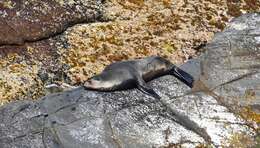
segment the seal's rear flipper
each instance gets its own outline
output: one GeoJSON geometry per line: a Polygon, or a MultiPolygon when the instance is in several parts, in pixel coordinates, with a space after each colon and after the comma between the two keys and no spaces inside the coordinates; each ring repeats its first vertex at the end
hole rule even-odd
{"type": "Polygon", "coordinates": [[[175,66],[174,66],[171,71],[171,75],[172,75],[174,76],[187,85],[191,88],[193,87],[194,78],[189,74],[181,69],[175,66]]]}

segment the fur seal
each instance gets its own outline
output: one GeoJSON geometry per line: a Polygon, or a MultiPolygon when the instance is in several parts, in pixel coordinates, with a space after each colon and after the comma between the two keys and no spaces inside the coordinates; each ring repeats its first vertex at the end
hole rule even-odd
{"type": "Polygon", "coordinates": [[[122,90],[136,87],[143,92],[156,98],[160,98],[158,94],[145,83],[157,77],[168,75],[172,75],[174,76],[187,85],[191,88],[194,80],[192,76],[186,72],[176,66],[169,61],[161,57],[157,56],[151,56],[142,59],[130,60],[112,63],[112,64],[107,66],[101,73],[91,78],[84,83],[84,87],[87,89],[101,91],[111,91],[122,90]]]}
{"type": "Polygon", "coordinates": [[[122,90],[136,87],[143,92],[161,101],[161,102],[175,117],[174,121],[182,125],[187,129],[193,131],[199,135],[204,138],[204,141],[211,142],[211,138],[207,133],[205,129],[199,127],[199,125],[187,117],[189,116],[184,115],[173,108],[164,100],[151,88],[145,83],[157,77],[168,75],[173,75],[192,89],[194,80],[192,76],[183,70],[179,68],[173,64],[169,61],[161,57],[157,56],[152,56],[141,59],[132,60],[117,62],[107,66],[101,73],[91,78],[85,82],[83,86],[87,89],[101,91],[111,91],[122,90]]]}

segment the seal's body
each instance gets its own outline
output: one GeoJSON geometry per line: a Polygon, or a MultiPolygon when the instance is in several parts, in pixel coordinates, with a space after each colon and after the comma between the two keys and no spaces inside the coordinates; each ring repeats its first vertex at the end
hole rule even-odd
{"type": "Polygon", "coordinates": [[[146,58],[119,62],[113,63],[105,68],[102,73],[91,78],[84,83],[84,87],[88,89],[96,90],[101,91],[111,91],[127,89],[137,87],[142,91],[151,95],[157,98],[159,97],[150,87],[146,85],[146,82],[158,77],[165,75],[172,75],[176,77],[190,87],[192,87],[193,83],[193,77],[184,71],[177,67],[169,61],[161,57],[156,56],[152,56],[146,58]]]}

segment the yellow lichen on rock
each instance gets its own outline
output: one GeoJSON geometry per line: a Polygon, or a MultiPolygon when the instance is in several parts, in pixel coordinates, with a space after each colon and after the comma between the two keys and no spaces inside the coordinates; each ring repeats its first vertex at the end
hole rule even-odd
{"type": "MultiPolygon", "coordinates": [[[[227,23],[234,15],[228,13],[228,11],[233,11],[230,7],[231,1],[201,1],[199,2],[194,0],[190,1],[182,0],[149,0],[145,1],[141,0],[109,0],[105,2],[105,17],[112,21],[109,22],[95,23],[88,25],[81,25],[74,27],[67,31],[67,37],[69,45],[66,53],[63,57],[63,62],[69,64],[71,67],[69,74],[74,83],[81,83],[89,77],[99,72],[107,65],[114,61],[123,60],[153,55],[159,55],[167,58],[175,63],[181,63],[191,57],[197,56],[194,48],[198,47],[210,40],[215,32],[223,30],[227,23]]],[[[249,0],[240,3],[239,11],[246,11],[244,6],[249,5],[249,0]]]]}
{"type": "Polygon", "coordinates": [[[239,148],[245,148],[252,147],[256,145],[256,141],[253,140],[253,138],[248,136],[247,134],[243,133],[233,133],[229,138],[225,139],[226,140],[222,142],[223,147],[239,148]]]}
{"type": "Polygon", "coordinates": [[[241,110],[240,114],[243,118],[249,121],[252,121],[258,123],[256,124],[260,124],[260,114],[256,113],[253,111],[252,110],[250,107],[245,107],[241,110]]]}
{"type": "MultiPolygon", "coordinates": [[[[71,68],[70,72],[72,80],[75,80],[74,83],[78,83],[78,79],[76,77],[79,75],[84,76],[80,82],[84,81],[89,77],[96,73],[101,71],[105,66],[113,62],[117,61],[130,59],[142,57],[152,55],[160,55],[165,56],[176,51],[175,48],[173,41],[167,39],[167,37],[159,37],[161,38],[153,37],[147,30],[140,28],[141,24],[137,23],[131,23],[124,21],[120,21],[116,22],[104,23],[99,23],[88,25],[82,25],[75,27],[68,31],[67,38],[68,36],[68,42],[70,46],[67,53],[63,60],[65,63],[69,64],[71,68]],[[163,41],[167,42],[171,48],[164,49],[166,44],[163,41]]],[[[178,59],[177,55],[171,55],[176,57],[174,59],[178,59]]],[[[182,61],[182,58],[179,58],[179,61],[182,61]]]]}
{"type": "MultiPolygon", "coordinates": [[[[67,44],[65,48],[58,48],[57,54],[62,58],[57,60],[55,65],[69,65],[67,73],[73,84],[80,83],[97,73],[101,72],[105,66],[115,61],[137,58],[152,55],[159,55],[167,58],[174,63],[182,63],[189,58],[198,55],[193,48],[199,47],[209,41],[213,37],[214,33],[222,30],[231,18],[245,12],[252,12],[260,8],[259,2],[255,0],[249,0],[235,1],[213,0],[201,1],[193,0],[189,1],[185,0],[108,0],[104,2],[105,11],[104,16],[109,22],[76,25],[67,30],[59,39],[68,42],[59,44],[67,44]]],[[[23,91],[30,92],[26,89],[36,85],[39,90],[35,91],[39,93],[43,86],[37,76],[36,71],[42,68],[41,62],[52,58],[44,54],[38,54],[33,47],[28,47],[26,52],[32,59],[27,59],[22,55],[9,54],[7,58],[0,59],[0,67],[2,71],[1,87],[2,95],[9,96],[8,101],[17,96],[15,92],[21,95],[23,91]],[[28,85],[22,86],[20,85],[23,76],[28,81],[28,85]],[[18,61],[23,61],[22,63],[12,62],[15,58],[18,61]],[[37,54],[38,60],[32,58],[34,54],[37,54]],[[28,65],[28,61],[35,66],[28,65]],[[23,89],[19,90],[20,86],[23,89]],[[3,92],[10,91],[7,93],[3,92]]],[[[79,2],[74,0],[54,0],[64,7],[68,7],[73,6],[79,2]]],[[[0,6],[7,8],[16,7],[15,3],[8,0],[0,1],[0,6]]],[[[43,7],[35,7],[35,10],[47,13],[49,9],[42,0],[43,7]]],[[[37,4],[35,0],[24,1],[24,5],[30,5],[37,4]]],[[[83,1],[82,5],[88,4],[83,1]]],[[[4,11],[0,14],[6,15],[4,11]]]]}
{"type": "MultiPolygon", "coordinates": [[[[30,98],[36,98],[39,96],[38,94],[41,88],[41,82],[37,80],[36,76],[37,76],[38,67],[35,65],[28,65],[24,63],[3,64],[3,59],[1,59],[0,83],[0,104],[4,104],[5,103],[13,100],[22,99],[30,92],[30,98]],[[6,68],[2,66],[7,65],[6,68]]],[[[11,59],[14,58],[13,56],[11,59]]]]}
{"type": "Polygon", "coordinates": [[[16,3],[14,1],[8,0],[4,0],[0,2],[0,7],[1,5],[5,8],[11,9],[15,7],[16,3]]]}
{"type": "Polygon", "coordinates": [[[99,23],[95,23],[88,25],[81,25],[73,27],[67,31],[66,35],[69,45],[70,45],[63,59],[64,63],[69,64],[71,68],[69,73],[74,83],[82,82],[94,74],[99,72],[107,65],[115,61],[137,58],[152,55],[159,55],[167,58],[175,63],[181,63],[186,60],[191,56],[195,56],[195,52],[192,48],[210,39],[213,35],[213,31],[208,31],[206,27],[204,29],[196,24],[192,24],[190,19],[193,16],[187,17],[182,9],[175,9],[175,7],[181,7],[184,3],[179,1],[175,2],[169,0],[157,1],[153,0],[147,1],[129,0],[127,1],[107,1],[106,6],[107,12],[106,17],[114,21],[99,23]]]}
{"type": "Polygon", "coordinates": [[[35,99],[43,95],[43,88],[44,87],[41,81],[37,75],[39,70],[42,65],[40,61],[34,59],[33,56],[34,53],[37,53],[37,49],[31,48],[33,47],[28,46],[25,51],[26,52],[23,53],[27,55],[20,54],[22,53],[11,52],[4,56],[0,58],[0,105],[4,104],[13,100],[25,99],[26,98],[35,99]],[[26,56],[28,56],[26,61],[26,56]],[[28,57],[31,56],[33,57],[28,57]]]}

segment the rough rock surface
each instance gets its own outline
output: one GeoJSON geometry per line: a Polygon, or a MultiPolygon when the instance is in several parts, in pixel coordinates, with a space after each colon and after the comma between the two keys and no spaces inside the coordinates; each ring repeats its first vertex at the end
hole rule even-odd
{"type": "Polygon", "coordinates": [[[19,101],[8,104],[0,108],[0,143],[3,148],[24,147],[76,147],[80,148],[93,147],[169,147],[180,146],[192,147],[205,144],[211,141],[213,146],[249,147],[256,146],[255,136],[257,132],[259,121],[259,114],[252,112],[251,107],[259,106],[260,94],[259,88],[260,80],[259,62],[260,52],[259,46],[260,22],[260,14],[255,13],[253,14],[247,14],[233,20],[223,32],[216,35],[211,43],[206,46],[207,52],[198,58],[187,62],[180,67],[191,73],[197,80],[192,91],[186,86],[170,75],[156,79],[149,83],[161,96],[162,100],[158,101],[146,95],[135,89],[131,90],[106,93],[85,90],[81,87],[68,91],[49,95],[44,97],[37,101],[19,101]],[[172,110],[177,111],[187,116],[197,124],[193,125],[204,129],[206,132],[197,132],[194,130],[189,130],[186,125],[180,124],[180,120],[173,114],[172,110]],[[240,105],[247,106],[245,111],[240,105]],[[211,140],[207,139],[209,135],[211,140]]]}
{"type": "MultiPolygon", "coordinates": [[[[62,22],[69,18],[69,21],[76,19],[84,24],[78,24],[68,28],[64,33],[38,41],[26,42],[21,45],[0,45],[0,105],[17,99],[38,98],[44,96],[46,91],[45,87],[53,83],[67,83],[71,85],[80,84],[90,77],[99,72],[107,65],[112,62],[152,55],[160,55],[175,63],[180,64],[192,57],[196,57],[201,50],[205,43],[211,40],[215,32],[221,31],[232,17],[241,15],[243,13],[252,12],[256,12],[260,10],[260,4],[258,0],[185,0],[103,0],[101,5],[100,1],[92,0],[70,0],[28,1],[2,0],[0,3],[0,16],[6,18],[8,25],[3,26],[7,28],[0,31],[7,39],[12,36],[14,42],[24,40],[16,37],[34,36],[37,26],[33,24],[39,24],[48,30],[43,31],[46,35],[56,30],[60,31],[65,29],[69,22],[62,22]],[[11,31],[7,29],[14,24],[17,27],[28,18],[32,19],[39,18],[39,22],[34,20],[32,24],[26,25],[33,29],[27,34],[15,34],[11,31]],[[63,19],[58,24],[55,16],[59,15],[56,12],[65,9],[70,12],[65,14],[57,19],[63,19]],[[92,14],[98,14],[98,16],[92,15],[91,11],[96,11],[92,14]],[[49,8],[45,16],[46,8],[49,8]],[[8,18],[9,14],[14,17],[8,18]],[[99,22],[100,18],[104,22],[99,22]],[[92,17],[86,20],[86,17],[92,17]]],[[[25,29],[21,26],[15,30],[24,33],[25,29]]]]}
{"type": "Polygon", "coordinates": [[[101,16],[101,0],[94,1],[90,0],[44,0],[40,1],[34,0],[23,0],[19,1],[13,0],[4,0],[0,2],[0,45],[5,44],[22,44],[26,41],[34,41],[44,39],[62,32],[68,27],[77,23],[88,22],[94,21],[101,16]]]}
{"type": "Polygon", "coordinates": [[[0,27],[2,28],[0,31],[0,96],[0,105],[13,100],[29,98],[33,99],[44,95],[44,87],[46,83],[52,83],[58,80],[68,83],[66,75],[64,72],[67,66],[61,62],[60,57],[59,48],[65,48],[66,44],[66,39],[65,41],[57,35],[69,27],[79,23],[88,23],[98,21],[102,16],[103,9],[101,1],[97,0],[44,0],[46,1],[25,0],[21,1],[5,0],[0,2],[0,27]],[[20,45],[1,45],[3,44],[22,44],[20,45]],[[33,90],[29,88],[36,88],[33,90]]]}

